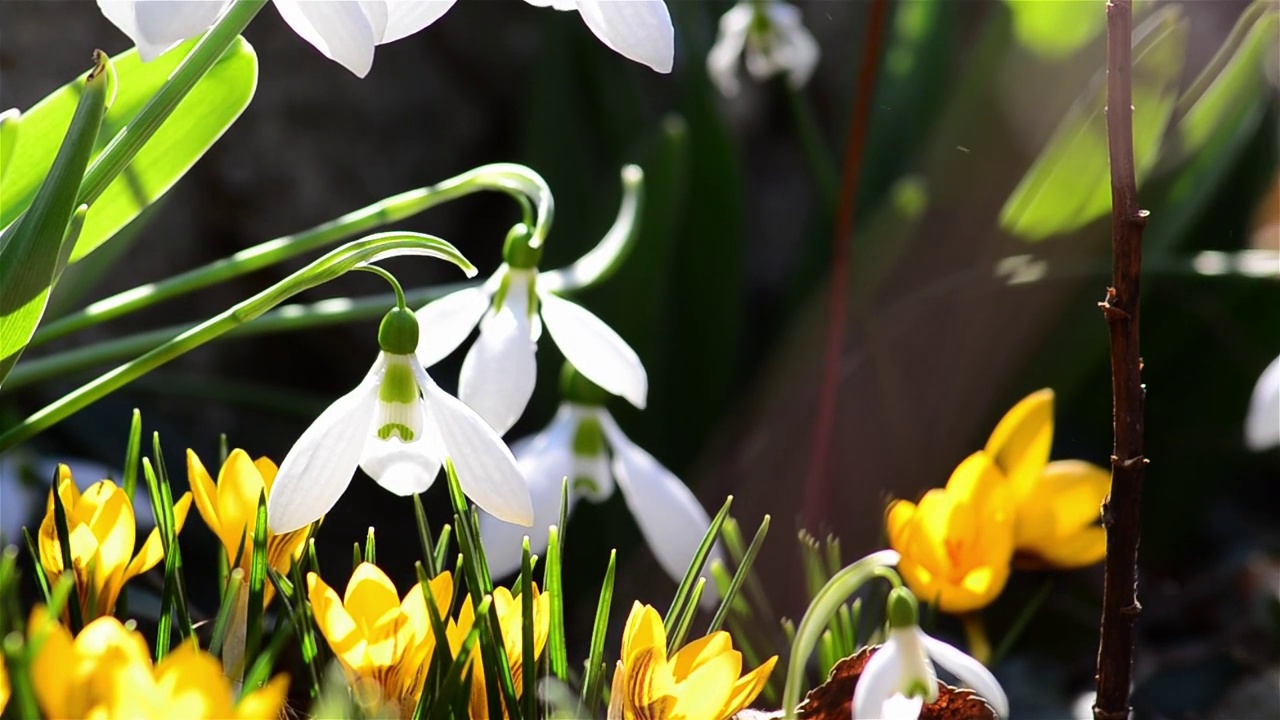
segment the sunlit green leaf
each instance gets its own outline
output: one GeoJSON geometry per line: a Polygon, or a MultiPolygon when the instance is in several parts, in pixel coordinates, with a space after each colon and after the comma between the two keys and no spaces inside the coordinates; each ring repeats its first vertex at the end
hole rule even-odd
{"type": "MultiPolygon", "coordinates": [[[[177,182],[240,115],[253,96],[257,80],[257,57],[249,43],[237,38],[206,76],[202,78],[116,179],[93,203],[80,237],[69,259],[73,263],[102,244],[177,182]]],[[[0,168],[4,168],[0,188],[6,200],[0,210],[0,227],[7,226],[30,204],[43,177],[47,172],[78,99],[80,89],[75,81],[50,94],[0,133],[0,168]]],[[[142,63],[134,49],[113,57],[116,74],[116,91],[93,150],[94,158],[133,120],[194,46],[193,40],[148,63],[142,63]]]]}
{"type": "MultiPolygon", "coordinates": [[[[94,70],[74,83],[78,96],[65,124],[55,141],[53,156],[33,189],[27,212],[0,235],[0,384],[12,368],[29,341],[44,311],[50,290],[69,253],[68,233],[78,231],[84,218],[83,205],[78,210],[76,200],[84,173],[104,116],[107,92],[108,62],[105,55],[98,54],[94,70]]],[[[9,197],[5,195],[5,212],[9,209],[9,197]]]]}
{"type": "MultiPolygon", "coordinates": [[[[1085,95],[1072,108],[1003,207],[1000,217],[1001,228],[1028,241],[1038,241],[1077,229],[1110,211],[1110,197],[1104,78],[1101,72],[1085,95]]],[[[1154,166],[1177,98],[1177,84],[1184,56],[1188,28],[1178,12],[1171,8],[1152,17],[1136,35],[1132,88],[1133,102],[1133,130],[1137,177],[1140,184],[1154,166]]]]}
{"type": "Polygon", "coordinates": [[[1253,3],[1241,16],[1236,27],[1218,54],[1179,102],[1176,130],[1179,154],[1191,155],[1203,148],[1220,128],[1236,123],[1243,116],[1262,107],[1259,99],[1269,91],[1265,71],[1268,58],[1274,58],[1277,30],[1280,26],[1280,12],[1273,3],[1253,3]]]}
{"type": "Polygon", "coordinates": [[[1069,55],[1096,37],[1106,23],[1105,3],[1063,0],[1006,0],[1006,5],[1011,15],[1014,35],[1020,45],[1045,58],[1055,59],[1069,55]]]}

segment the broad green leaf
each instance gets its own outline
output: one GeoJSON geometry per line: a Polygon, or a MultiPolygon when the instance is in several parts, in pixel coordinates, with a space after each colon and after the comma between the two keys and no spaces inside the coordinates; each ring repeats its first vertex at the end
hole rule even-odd
{"type": "Polygon", "coordinates": [[[1071,54],[1097,36],[1105,24],[1106,14],[1105,3],[1063,0],[1006,0],[1006,5],[1011,15],[1014,35],[1019,44],[1036,54],[1049,59],[1059,59],[1071,54]]]}
{"type": "Polygon", "coordinates": [[[65,132],[65,136],[25,213],[0,235],[0,385],[12,369],[35,330],[44,311],[50,290],[65,262],[75,235],[83,228],[85,208],[76,204],[82,179],[104,117],[110,64],[105,55],[98,52],[95,56],[95,66],[84,79],[77,81],[78,100],[65,132]]]}
{"type": "MultiPolygon", "coordinates": [[[[257,80],[257,57],[248,42],[239,37],[183,100],[108,188],[93,202],[80,237],[69,258],[74,263],[102,244],[176,183],[240,115],[253,96],[257,80]]],[[[30,203],[49,167],[78,100],[79,87],[73,82],[50,95],[16,120],[16,127],[0,134],[0,168],[5,169],[0,181],[5,201],[0,210],[0,227],[9,225],[30,203]]],[[[116,92],[93,150],[93,157],[128,126],[196,44],[193,39],[149,63],[142,63],[134,49],[113,57],[116,75],[116,92]]]]}
{"type": "Polygon", "coordinates": [[[17,108],[12,108],[0,113],[0,183],[2,183],[12,154],[10,151],[16,142],[17,138],[18,121],[21,115],[17,108]]]}
{"type": "Polygon", "coordinates": [[[1274,58],[1277,29],[1280,25],[1280,13],[1274,4],[1255,2],[1241,16],[1235,28],[1214,59],[1179,102],[1176,129],[1179,155],[1185,156],[1194,154],[1204,147],[1220,128],[1238,122],[1243,115],[1261,108],[1260,98],[1268,89],[1266,66],[1268,58],[1274,58]]]}
{"type": "MultiPolygon", "coordinates": [[[[1101,72],[1085,95],[1075,104],[1003,207],[999,218],[1002,229],[1033,243],[1078,229],[1110,211],[1109,163],[1105,114],[1105,77],[1101,72]]],[[[1187,37],[1187,24],[1173,8],[1155,15],[1144,26],[1135,45],[1132,90],[1134,148],[1137,180],[1141,183],[1154,167],[1174,108],[1187,37]]]]}

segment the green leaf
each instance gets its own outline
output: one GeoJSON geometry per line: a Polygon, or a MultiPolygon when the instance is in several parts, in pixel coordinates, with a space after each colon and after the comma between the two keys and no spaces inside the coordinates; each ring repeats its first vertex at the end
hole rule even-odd
{"type": "Polygon", "coordinates": [[[1011,14],[1014,36],[1019,44],[1036,54],[1049,59],[1059,59],[1071,54],[1096,37],[1105,24],[1106,12],[1104,3],[1055,0],[1006,0],[1006,6],[1011,14]]]}
{"type": "MultiPolygon", "coordinates": [[[[103,122],[110,64],[105,55],[99,53],[95,58],[95,66],[84,79],[72,84],[79,96],[64,130],[59,129],[56,154],[32,185],[32,197],[13,216],[14,222],[0,234],[0,385],[18,359],[42,317],[51,289],[69,253],[68,230],[80,227],[71,221],[78,210],[76,200],[93,146],[103,122]]],[[[0,190],[5,198],[2,212],[9,212],[14,205],[6,186],[0,190]]]]}
{"type": "Polygon", "coordinates": [[[1194,155],[1206,146],[1221,128],[1238,123],[1247,114],[1260,111],[1264,105],[1260,100],[1269,92],[1266,74],[1267,60],[1273,56],[1280,19],[1280,13],[1273,4],[1254,2],[1240,17],[1235,28],[1215,57],[1179,101],[1176,126],[1177,150],[1181,157],[1194,155]]]}
{"type": "MultiPolygon", "coordinates": [[[[1111,206],[1106,125],[1104,114],[1105,95],[1104,76],[1100,73],[1084,96],[1075,104],[1003,207],[1000,216],[1001,228],[1031,243],[1078,229],[1108,213],[1111,206]]],[[[1137,179],[1141,183],[1154,167],[1177,99],[1177,85],[1185,53],[1187,24],[1176,10],[1170,8],[1153,16],[1139,31],[1134,50],[1133,95],[1133,129],[1137,179]]]]}
{"type": "MultiPolygon", "coordinates": [[[[253,97],[257,80],[257,57],[249,43],[238,37],[99,197],[94,200],[81,236],[69,258],[73,263],[94,250],[137,216],[141,211],[168,191],[234,122],[253,97]]],[[[0,228],[8,225],[31,204],[40,181],[49,170],[61,131],[66,127],[80,94],[79,82],[72,82],[44,99],[14,122],[17,127],[0,130],[0,175],[5,202],[0,211],[0,228]]],[[[117,90],[92,153],[95,159],[114,138],[127,128],[192,50],[197,41],[192,40],[149,63],[142,63],[135,48],[114,57],[117,90]]]]}

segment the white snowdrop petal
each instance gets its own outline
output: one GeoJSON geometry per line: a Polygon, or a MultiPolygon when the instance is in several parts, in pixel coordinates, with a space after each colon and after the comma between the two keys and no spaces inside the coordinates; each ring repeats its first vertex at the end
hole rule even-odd
{"type": "Polygon", "coordinates": [[[856,685],[852,701],[853,709],[852,716],[854,720],[878,720],[883,716],[885,704],[895,695],[899,694],[903,684],[901,650],[896,642],[889,641],[875,651],[867,662],[856,685]]]}
{"type": "Polygon", "coordinates": [[[377,401],[377,393],[384,362],[381,354],[370,372],[356,388],[330,405],[303,433],[282,462],[268,498],[268,524],[273,533],[280,534],[306,526],[331,510],[348,486],[361,457],[377,401]]]}
{"type": "Polygon", "coordinates": [[[901,694],[894,694],[882,704],[880,714],[876,716],[884,720],[918,720],[924,705],[924,699],[920,697],[907,697],[901,694]]]}
{"type": "MultiPolygon", "coordinates": [[[[405,443],[396,438],[382,440],[371,434],[366,441],[360,461],[360,468],[380,485],[392,493],[403,496],[425,492],[439,475],[443,460],[437,449],[426,439],[428,431],[424,429],[421,440],[405,443]]],[[[418,425],[425,428],[426,423],[424,418],[418,425]]]]}
{"type": "Polygon", "coordinates": [[[379,44],[389,43],[413,34],[432,24],[452,8],[456,0],[386,0],[387,16],[386,28],[378,41],[379,44]]]}
{"type": "MultiPolygon", "coordinates": [[[[677,583],[683,578],[702,540],[711,525],[709,516],[687,486],[648,453],[624,436],[611,417],[602,412],[601,421],[613,455],[613,468],[616,481],[630,510],[660,565],[677,583]]],[[[721,547],[717,541],[708,557],[702,573],[709,576],[708,568],[716,561],[724,562],[721,547]]],[[[714,585],[709,583],[702,596],[704,604],[714,604],[716,594],[714,585]]]]}
{"type": "Polygon", "coordinates": [[[1280,357],[1276,357],[1261,374],[1253,391],[1245,423],[1246,446],[1255,451],[1262,451],[1280,445],[1280,357]]]}
{"type": "MultiPolygon", "coordinates": [[[[169,48],[182,41],[201,34],[217,20],[227,3],[222,0],[138,0],[135,5],[136,28],[149,47],[169,48]]],[[[140,52],[143,44],[139,44],[140,52]]]]}
{"type": "Polygon", "coordinates": [[[746,39],[753,17],[754,9],[749,3],[742,3],[728,10],[720,19],[718,36],[707,57],[706,63],[709,76],[724,96],[731,97],[739,92],[740,86],[737,69],[739,59],[743,52],[746,39]]]}
{"type": "Polygon", "coordinates": [[[565,357],[582,375],[610,393],[623,397],[642,410],[647,402],[648,379],[643,365],[633,349],[611,328],[596,316],[581,306],[550,293],[540,293],[541,315],[548,332],[565,357]]]}
{"type": "Polygon", "coordinates": [[[925,634],[917,628],[916,630],[929,656],[939,665],[954,675],[963,686],[971,689],[989,703],[1000,717],[1009,718],[1009,706],[1007,697],[995,676],[982,663],[953,646],[925,634]]]}
{"type": "Polygon", "coordinates": [[[438,432],[442,448],[455,467],[463,492],[482,509],[502,520],[530,527],[534,518],[528,487],[508,447],[486,422],[467,405],[442,390],[418,366],[419,382],[426,398],[429,418],[438,432]]]}
{"type": "MultiPolygon", "coordinates": [[[[547,547],[549,527],[559,522],[561,494],[563,479],[570,471],[571,444],[564,442],[550,442],[544,441],[557,431],[554,423],[534,438],[543,440],[525,444],[515,449],[518,465],[528,484],[534,516],[532,527],[525,527],[502,521],[485,512],[480,514],[480,534],[491,576],[497,578],[518,572],[522,559],[523,537],[529,536],[531,553],[543,556],[547,547]],[[528,451],[536,446],[537,452],[528,451]]],[[[569,507],[570,513],[577,499],[570,492],[569,507]]]]}
{"type": "Polygon", "coordinates": [[[796,89],[803,87],[808,81],[817,65],[820,55],[820,49],[816,40],[803,25],[797,25],[779,32],[779,52],[783,57],[781,64],[786,67],[790,86],[796,89]]]}
{"type": "Polygon", "coordinates": [[[578,6],[577,0],[525,0],[531,5],[539,7],[550,7],[556,10],[563,11],[567,11],[576,10],[578,6]]]}
{"type": "MultiPolygon", "coordinates": [[[[287,23],[305,40],[326,56],[342,65],[360,78],[366,76],[372,65],[376,40],[381,32],[381,28],[375,28],[370,19],[374,14],[367,15],[359,0],[275,0],[274,4],[287,23]]],[[[382,25],[385,26],[385,7],[382,12],[382,25]]]]}
{"type": "Polygon", "coordinates": [[[495,314],[490,315],[481,320],[479,336],[464,359],[459,378],[459,398],[477,412],[500,435],[505,434],[522,415],[534,391],[537,373],[534,344],[530,337],[527,292],[527,283],[513,276],[503,307],[495,314]]]}
{"type": "Polygon", "coordinates": [[[490,306],[492,296],[482,288],[468,288],[444,296],[426,305],[415,312],[420,331],[420,336],[417,354],[419,361],[426,367],[430,367],[445,358],[465,341],[490,306]]]}
{"type": "Polygon", "coordinates": [[[644,64],[661,73],[671,73],[674,53],[674,31],[668,10],[663,0],[578,0],[576,5],[586,24],[605,45],[629,59],[644,64]]]}

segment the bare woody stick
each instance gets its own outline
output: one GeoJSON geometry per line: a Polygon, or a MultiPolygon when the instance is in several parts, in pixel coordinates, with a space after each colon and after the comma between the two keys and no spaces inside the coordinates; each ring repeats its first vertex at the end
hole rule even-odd
{"type": "Polygon", "coordinates": [[[1140,609],[1137,597],[1137,557],[1139,541],[1139,509],[1144,468],[1143,443],[1144,390],[1141,379],[1142,362],[1139,349],[1139,287],[1143,233],[1148,213],[1139,207],[1136,186],[1132,121],[1132,0],[1107,0],[1107,100],[1106,109],[1112,201],[1113,281],[1100,305],[1109,329],[1113,403],[1114,442],[1112,457],[1112,489],[1101,510],[1107,535],[1103,600],[1097,668],[1097,694],[1094,710],[1095,720],[1121,720],[1129,717],[1129,694],[1136,617],[1140,609]]]}

